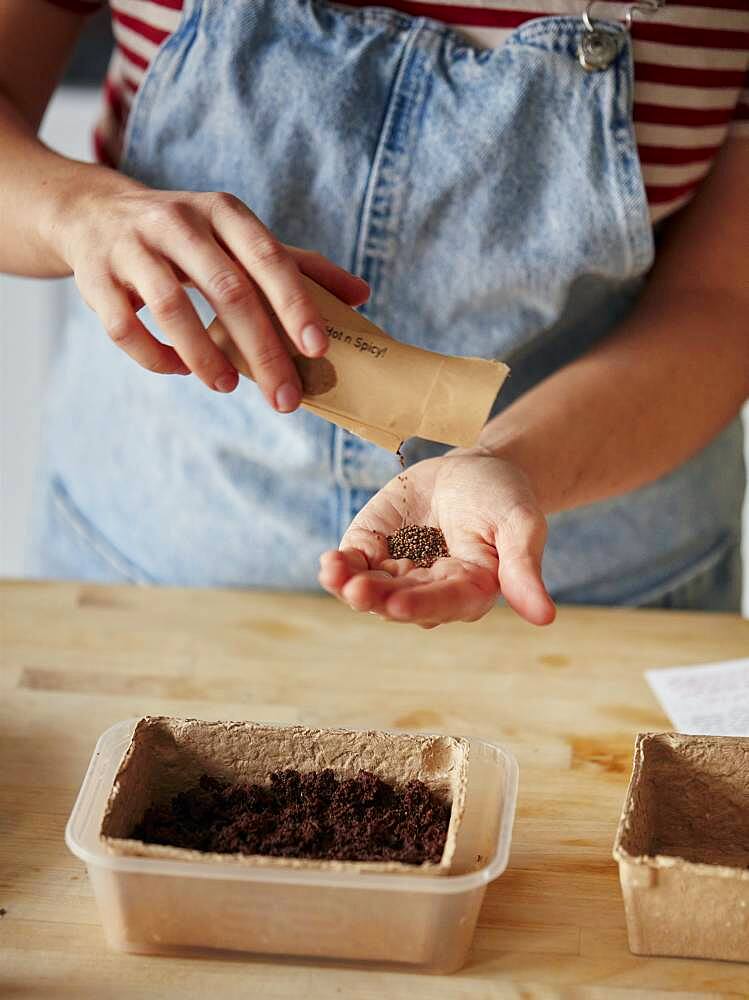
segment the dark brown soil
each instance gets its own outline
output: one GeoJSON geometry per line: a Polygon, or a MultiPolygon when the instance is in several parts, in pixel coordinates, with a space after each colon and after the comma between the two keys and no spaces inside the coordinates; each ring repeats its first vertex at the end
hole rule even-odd
{"type": "Polygon", "coordinates": [[[230,784],[204,774],[198,785],[174,796],[168,804],[151,806],[130,836],[145,842],[210,852],[253,854],[292,858],[403,862],[418,865],[427,861],[437,863],[442,857],[451,807],[439,799],[420,781],[411,781],[399,791],[363,769],[355,779],[338,780],[331,769],[303,774],[294,770],[277,771],[270,776],[270,785],[230,784]]]}

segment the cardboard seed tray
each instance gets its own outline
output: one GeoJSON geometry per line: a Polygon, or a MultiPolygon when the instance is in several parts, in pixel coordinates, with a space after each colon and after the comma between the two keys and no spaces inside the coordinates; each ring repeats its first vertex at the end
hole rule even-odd
{"type": "Polygon", "coordinates": [[[749,738],[680,735],[675,733],[640,734],[636,740],[633,770],[614,846],[613,856],[618,862],[631,951],[637,954],[707,958],[749,962],[749,738]]]}
{"type": "Polygon", "coordinates": [[[403,873],[448,874],[453,860],[457,835],[465,805],[467,741],[452,737],[313,729],[300,726],[279,727],[246,722],[207,722],[148,716],[139,720],[116,777],[102,822],[101,835],[111,853],[215,864],[237,863],[261,867],[403,873]],[[149,805],[168,802],[175,794],[197,784],[203,773],[233,783],[255,783],[266,785],[272,772],[290,767],[304,773],[331,768],[339,779],[356,778],[361,768],[398,787],[418,778],[443,800],[453,803],[444,850],[439,863],[417,864],[296,859],[256,855],[211,853],[146,843],[129,836],[149,805]]]}

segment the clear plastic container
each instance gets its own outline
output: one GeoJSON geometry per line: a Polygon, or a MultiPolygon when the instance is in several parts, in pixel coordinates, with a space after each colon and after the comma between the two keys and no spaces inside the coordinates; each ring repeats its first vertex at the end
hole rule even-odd
{"type": "Polygon", "coordinates": [[[466,874],[436,876],[259,868],[236,864],[196,864],[167,859],[121,856],[109,853],[99,837],[102,817],[121,759],[129,744],[136,719],[112,725],[99,740],[66,828],[66,844],[87,866],[108,943],[118,950],[141,953],[186,954],[218,949],[279,957],[335,961],[436,973],[452,973],[465,963],[487,884],[501,874],[507,866],[517,794],[518,770],[515,758],[506,748],[480,740],[470,739],[466,804],[456,847],[455,867],[466,874]]]}

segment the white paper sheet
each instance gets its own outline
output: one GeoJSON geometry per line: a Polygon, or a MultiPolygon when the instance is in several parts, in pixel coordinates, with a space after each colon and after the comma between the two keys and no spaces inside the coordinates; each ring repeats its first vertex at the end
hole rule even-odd
{"type": "Polygon", "coordinates": [[[687,734],[749,736],[749,658],[703,665],[649,670],[645,675],[658,700],[677,731],[687,734]]]}

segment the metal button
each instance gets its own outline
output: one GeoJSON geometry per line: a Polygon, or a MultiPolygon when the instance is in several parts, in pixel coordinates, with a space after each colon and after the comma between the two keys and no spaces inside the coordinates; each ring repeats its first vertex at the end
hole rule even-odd
{"type": "Polygon", "coordinates": [[[616,35],[611,32],[600,30],[594,27],[590,30],[586,30],[582,36],[578,48],[578,58],[581,65],[587,72],[606,70],[618,55],[620,45],[616,35]]]}

